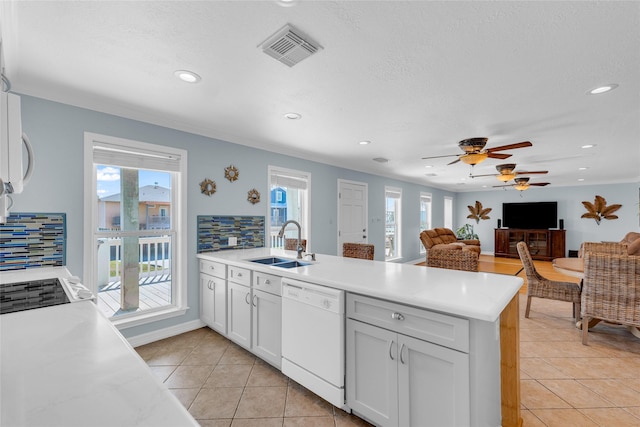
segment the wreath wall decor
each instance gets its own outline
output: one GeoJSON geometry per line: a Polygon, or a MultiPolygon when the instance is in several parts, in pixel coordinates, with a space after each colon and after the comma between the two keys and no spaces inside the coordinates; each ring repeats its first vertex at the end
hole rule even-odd
{"type": "Polygon", "coordinates": [[[205,178],[200,184],[201,193],[205,195],[210,196],[215,193],[217,189],[215,181],[213,181],[207,178],[205,178]]]}
{"type": "Polygon", "coordinates": [[[236,181],[238,179],[239,173],[238,169],[235,166],[231,165],[225,168],[225,178],[232,182],[236,181]]]}
{"type": "Polygon", "coordinates": [[[602,196],[596,195],[595,199],[593,204],[587,201],[582,201],[583,206],[587,209],[586,213],[582,214],[581,218],[590,218],[595,220],[599,226],[601,220],[604,219],[611,220],[618,219],[617,215],[612,214],[623,206],[620,204],[615,204],[608,206],[606,204],[606,200],[602,196]]]}
{"type": "Polygon", "coordinates": [[[251,203],[255,205],[255,204],[260,202],[260,194],[255,188],[253,189],[248,191],[248,195],[247,200],[251,203]]]}

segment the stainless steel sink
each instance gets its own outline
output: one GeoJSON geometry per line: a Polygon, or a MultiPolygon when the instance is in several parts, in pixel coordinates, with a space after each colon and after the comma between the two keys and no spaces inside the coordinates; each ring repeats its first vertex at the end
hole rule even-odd
{"type": "Polygon", "coordinates": [[[275,257],[268,257],[266,258],[252,259],[247,261],[283,268],[293,268],[310,265],[310,263],[287,258],[275,257]]]}

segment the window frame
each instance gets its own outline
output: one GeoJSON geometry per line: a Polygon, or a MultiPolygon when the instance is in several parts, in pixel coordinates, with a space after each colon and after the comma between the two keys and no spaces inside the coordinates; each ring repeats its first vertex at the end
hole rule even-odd
{"type": "Polygon", "coordinates": [[[444,228],[449,228],[447,229],[453,230],[453,214],[454,210],[453,201],[453,197],[448,196],[444,196],[443,213],[443,220],[444,218],[443,224],[444,228]]]}
{"type": "MultiPolygon", "coordinates": [[[[187,160],[187,151],[182,149],[93,133],[84,132],[84,225],[83,238],[84,244],[83,281],[97,297],[97,252],[94,247],[98,232],[98,205],[96,167],[94,160],[94,148],[96,144],[103,143],[122,148],[121,150],[144,151],[161,155],[178,157],[178,171],[173,171],[171,196],[172,212],[170,235],[172,235],[172,251],[173,257],[171,285],[172,289],[172,303],[164,308],[151,311],[144,311],[110,319],[117,328],[123,329],[174,317],[184,315],[188,309],[187,241],[187,160]]],[[[151,169],[141,164],[140,169],[151,169]]]]}
{"type": "Polygon", "coordinates": [[[394,245],[397,252],[391,256],[387,257],[385,252],[385,261],[396,261],[402,259],[402,188],[396,187],[385,186],[384,204],[385,216],[384,228],[385,238],[385,249],[386,247],[387,210],[388,199],[391,198],[396,199],[395,205],[397,209],[394,220],[395,230],[394,238],[396,240],[394,245]]]}
{"type": "MultiPolygon", "coordinates": [[[[419,198],[419,217],[420,225],[419,223],[420,233],[424,230],[432,228],[432,214],[433,200],[432,193],[426,192],[421,191],[419,198]],[[426,221],[425,228],[422,227],[421,218],[422,218],[423,206],[429,207],[425,209],[426,215],[426,221]]],[[[420,241],[419,254],[426,254],[426,249],[420,241]]]]}
{"type": "Polygon", "coordinates": [[[301,229],[301,239],[307,239],[306,251],[311,253],[311,200],[312,176],[310,172],[291,169],[273,165],[268,165],[267,176],[267,189],[268,193],[267,210],[265,225],[266,229],[265,246],[276,248],[280,246],[274,246],[270,232],[272,227],[271,220],[271,203],[272,205],[271,195],[272,177],[275,175],[294,178],[298,180],[302,180],[306,182],[306,193],[303,202],[305,206],[301,208],[302,212],[302,220],[300,221],[301,229]]]}

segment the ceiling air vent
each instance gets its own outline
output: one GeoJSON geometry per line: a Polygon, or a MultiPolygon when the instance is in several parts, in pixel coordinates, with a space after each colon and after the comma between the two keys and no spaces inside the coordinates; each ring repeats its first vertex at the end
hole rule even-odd
{"type": "Polygon", "coordinates": [[[314,54],[322,48],[319,44],[311,39],[303,33],[290,25],[286,25],[270,37],[261,45],[263,52],[290,67],[291,67],[308,57],[314,54]]]}

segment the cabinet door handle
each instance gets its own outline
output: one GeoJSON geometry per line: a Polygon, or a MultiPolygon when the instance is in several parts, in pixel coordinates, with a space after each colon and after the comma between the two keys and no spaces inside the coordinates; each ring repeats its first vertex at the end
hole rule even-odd
{"type": "Polygon", "coordinates": [[[254,295],[253,300],[253,306],[256,307],[257,307],[257,302],[256,302],[258,297],[256,296],[258,295],[254,295]]]}
{"type": "Polygon", "coordinates": [[[403,364],[405,364],[405,362],[403,358],[403,351],[405,347],[405,343],[404,345],[403,343],[400,349],[400,362],[403,364]]]}
{"type": "Polygon", "coordinates": [[[265,286],[266,285],[270,284],[270,280],[269,279],[265,279],[264,282],[265,286]]]}
{"type": "Polygon", "coordinates": [[[238,272],[237,275],[237,277],[242,277],[242,273],[238,272]]]}
{"type": "Polygon", "coordinates": [[[210,279],[208,282],[208,287],[210,290],[214,290],[213,287],[212,283],[213,285],[213,283],[210,279]]]}
{"type": "Polygon", "coordinates": [[[392,312],[391,318],[397,320],[403,321],[405,319],[403,315],[401,313],[395,312],[393,314],[392,312]]]}
{"type": "Polygon", "coordinates": [[[389,355],[391,360],[395,360],[395,358],[393,356],[392,349],[394,342],[395,341],[391,340],[389,346],[389,355]]]}
{"type": "Polygon", "coordinates": [[[245,297],[245,302],[249,305],[251,304],[249,300],[250,294],[251,293],[247,293],[245,297]]]}

